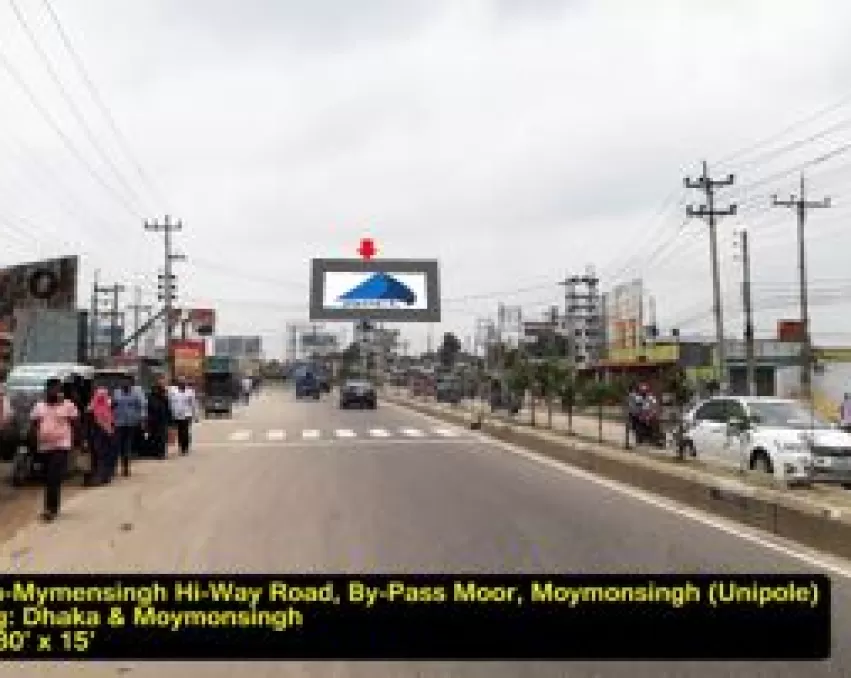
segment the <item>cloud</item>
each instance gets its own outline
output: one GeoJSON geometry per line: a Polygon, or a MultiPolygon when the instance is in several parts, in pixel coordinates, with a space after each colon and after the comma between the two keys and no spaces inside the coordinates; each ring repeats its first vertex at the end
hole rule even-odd
{"type": "MultiPolygon", "coordinates": [[[[755,0],[717,3],[532,1],[265,1],[192,3],[167,0],[121,5],[99,0],[80,0],[67,7],[56,4],[68,32],[140,161],[168,200],[152,195],[115,142],[38,3],[24,5],[37,32],[103,143],[142,198],[134,211],[125,209],[89,175],[7,77],[0,80],[0,94],[7,103],[0,138],[0,228],[10,219],[29,235],[10,236],[9,259],[75,246],[84,251],[85,285],[97,266],[106,278],[142,280],[152,292],[162,241],[141,228],[141,218],[183,217],[186,227],[176,240],[189,257],[179,286],[186,302],[217,303],[223,330],[257,329],[278,337],[287,319],[304,319],[309,259],[316,256],[353,256],[359,237],[372,235],[386,256],[440,258],[446,298],[536,287],[528,292],[501,296],[536,308],[561,299],[557,279],[592,262],[611,284],[613,274],[646,276],[663,322],[672,322],[682,308],[706,303],[710,293],[706,231],[699,223],[677,237],[686,204],[701,198],[682,189],[682,177],[698,171],[698,163],[746,146],[851,91],[850,49],[842,31],[851,15],[844,3],[825,0],[791,6],[755,0]],[[208,262],[221,262],[231,273],[218,273],[208,262]],[[656,216],[665,197],[672,197],[669,209],[656,216]],[[36,233],[19,218],[46,228],[36,233]]],[[[737,185],[722,197],[743,203],[742,218],[754,222],[754,260],[760,277],[794,276],[794,242],[768,240],[768,230],[791,215],[767,214],[763,193],[791,188],[789,178],[753,188],[755,181],[849,141],[848,129],[748,166],[745,157],[712,172],[737,171],[737,185]]],[[[9,13],[0,15],[0,43],[88,161],[115,187],[119,183],[94,153],[9,13]]],[[[447,305],[444,328],[470,335],[472,317],[493,312],[500,295],[447,305]]],[[[842,229],[834,231],[834,249],[814,243],[812,253],[823,277],[844,275],[833,253],[847,245],[842,229]]],[[[839,200],[847,177],[840,158],[812,172],[832,170],[821,185],[839,200]]],[[[736,297],[738,272],[727,240],[722,249],[729,296],[736,297]]],[[[830,123],[822,119],[783,138],[788,143],[830,123]]],[[[422,343],[424,327],[408,329],[422,343]]]]}

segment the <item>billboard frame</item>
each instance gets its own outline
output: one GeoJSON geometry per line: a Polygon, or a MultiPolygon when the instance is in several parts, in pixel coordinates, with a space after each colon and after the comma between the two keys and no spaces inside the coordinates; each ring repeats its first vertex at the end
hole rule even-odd
{"type": "Polygon", "coordinates": [[[309,317],[310,321],[354,321],[367,319],[373,321],[411,323],[421,322],[428,323],[439,323],[441,319],[439,264],[437,260],[391,259],[368,260],[354,259],[331,259],[319,258],[311,260],[309,317]],[[375,309],[329,309],[324,306],[324,283],[325,273],[417,273],[425,275],[428,308],[420,310],[379,308],[375,309]]]}

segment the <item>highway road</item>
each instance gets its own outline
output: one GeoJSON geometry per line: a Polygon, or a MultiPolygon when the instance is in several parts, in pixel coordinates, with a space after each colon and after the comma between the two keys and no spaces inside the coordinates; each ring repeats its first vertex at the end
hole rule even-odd
{"type": "Polygon", "coordinates": [[[63,517],[54,525],[29,524],[0,548],[0,567],[25,572],[170,572],[299,571],[494,572],[826,572],[834,578],[834,658],[828,662],[803,664],[541,663],[374,664],[315,663],[190,665],[109,663],[68,666],[56,664],[1,665],[0,674],[12,676],[255,676],[455,676],[491,678],[578,676],[613,677],[815,677],[851,675],[850,565],[672,505],[568,469],[525,452],[386,403],[376,411],[338,411],[333,397],[319,402],[296,402],[289,392],[271,390],[231,419],[201,423],[192,455],[137,463],[133,476],[111,487],[79,492],[69,500],[63,517]]]}

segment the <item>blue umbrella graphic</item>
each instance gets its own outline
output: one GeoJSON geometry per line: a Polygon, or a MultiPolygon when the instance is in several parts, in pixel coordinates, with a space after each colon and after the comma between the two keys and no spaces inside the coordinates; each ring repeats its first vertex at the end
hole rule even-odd
{"type": "Polygon", "coordinates": [[[347,292],[339,297],[337,301],[397,301],[412,306],[416,301],[416,294],[407,286],[386,273],[376,273],[347,292]]]}

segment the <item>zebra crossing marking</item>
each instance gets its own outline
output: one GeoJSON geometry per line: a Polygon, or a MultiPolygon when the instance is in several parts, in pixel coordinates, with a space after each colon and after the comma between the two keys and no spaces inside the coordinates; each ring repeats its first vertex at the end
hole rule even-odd
{"type": "Polygon", "coordinates": [[[409,428],[400,429],[402,434],[408,437],[423,437],[424,435],[422,431],[418,429],[409,428]]]}
{"type": "Polygon", "coordinates": [[[250,439],[251,435],[251,431],[247,430],[239,430],[231,433],[229,437],[230,441],[235,442],[246,442],[250,439]]]}
{"type": "Polygon", "coordinates": [[[434,433],[442,437],[456,437],[459,435],[459,431],[447,428],[439,428],[434,430],[434,433]]]}
{"type": "Polygon", "coordinates": [[[312,429],[302,431],[302,438],[307,439],[318,439],[320,436],[320,431],[312,429]]]}
{"type": "Polygon", "coordinates": [[[383,438],[387,438],[391,436],[391,435],[387,430],[383,429],[370,429],[369,433],[371,437],[383,438]]]}
{"type": "Polygon", "coordinates": [[[335,432],[337,437],[342,438],[353,438],[357,436],[354,431],[347,429],[340,429],[335,432]]]}
{"type": "Polygon", "coordinates": [[[267,432],[267,439],[270,441],[283,441],[286,437],[286,431],[278,429],[274,429],[267,432]]]}

